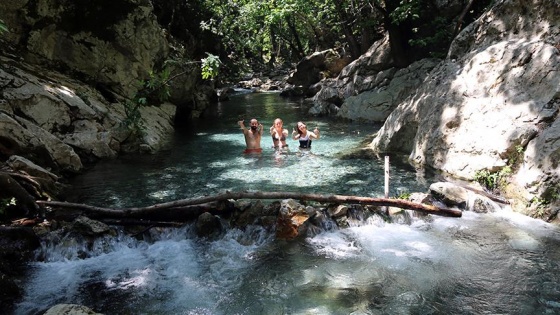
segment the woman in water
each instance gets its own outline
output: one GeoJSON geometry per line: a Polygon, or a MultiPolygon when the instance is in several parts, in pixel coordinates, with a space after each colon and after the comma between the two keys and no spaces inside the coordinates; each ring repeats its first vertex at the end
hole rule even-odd
{"type": "Polygon", "coordinates": [[[288,136],[288,130],[283,128],[283,123],[282,119],[278,118],[277,117],[274,121],[273,125],[270,129],[270,133],[272,137],[273,145],[274,148],[278,148],[280,149],[284,147],[287,147],[286,140],[288,136]]]}
{"type": "Polygon", "coordinates": [[[307,130],[306,124],[300,121],[296,125],[292,134],[292,138],[295,140],[299,140],[300,146],[298,147],[307,149],[311,148],[312,139],[317,141],[320,137],[319,129],[316,127],[313,132],[307,130]]]}

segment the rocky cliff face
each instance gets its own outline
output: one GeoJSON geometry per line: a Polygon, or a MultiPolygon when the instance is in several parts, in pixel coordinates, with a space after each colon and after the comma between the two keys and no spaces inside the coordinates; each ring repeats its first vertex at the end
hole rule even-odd
{"type": "Polygon", "coordinates": [[[150,2],[138,0],[98,1],[94,3],[89,1],[67,1],[29,0],[2,2],[0,8],[11,31],[3,35],[7,40],[26,61],[70,72],[75,76],[86,81],[93,82],[123,96],[133,96],[138,86],[138,80],[147,77],[149,71],[154,68],[156,62],[161,62],[169,52],[168,44],[164,32],[157,23],[150,2]]]}
{"type": "Polygon", "coordinates": [[[560,192],[560,121],[559,117],[560,101],[560,8],[557,1],[549,0],[505,0],[496,2],[493,8],[464,30],[453,43],[447,58],[437,65],[417,88],[393,110],[369,147],[376,152],[406,152],[413,163],[435,168],[461,178],[472,179],[479,170],[499,171],[510,165],[516,175],[511,178],[510,192],[515,191],[520,208],[526,207],[534,197],[552,200],[557,199],[560,192]]]}
{"type": "MultiPolygon", "coordinates": [[[[455,177],[471,180],[481,171],[502,175],[510,182],[504,190],[515,201],[517,210],[531,212],[529,205],[540,206],[560,199],[560,129],[559,124],[560,86],[560,5],[554,0],[504,0],[496,2],[492,8],[457,35],[445,60],[429,59],[420,60],[403,69],[396,69],[390,56],[387,38],[375,43],[368,52],[342,70],[338,78],[324,81],[321,89],[315,96],[311,114],[333,114],[346,119],[385,122],[369,147],[376,153],[405,153],[412,163],[440,170],[455,177]]],[[[558,211],[558,206],[548,204],[548,217],[554,217],[558,211]]]]}
{"type": "MultiPolygon", "coordinates": [[[[158,23],[150,0],[72,1],[28,0],[24,1],[1,1],[0,6],[0,17],[10,29],[0,36],[0,155],[4,160],[13,155],[24,155],[38,164],[58,172],[80,172],[85,161],[113,157],[122,152],[140,151],[151,152],[159,150],[172,132],[177,105],[183,106],[182,111],[198,115],[203,111],[206,92],[197,92],[200,75],[197,66],[184,67],[178,62],[172,65],[171,73],[185,73],[172,81],[171,103],[140,107],[144,130],[140,139],[135,139],[124,123],[129,116],[127,105],[142,86],[140,82],[148,78],[151,71],[158,72],[166,59],[191,60],[190,52],[176,42],[158,23]]],[[[195,49],[193,42],[189,49],[195,49]]]]}

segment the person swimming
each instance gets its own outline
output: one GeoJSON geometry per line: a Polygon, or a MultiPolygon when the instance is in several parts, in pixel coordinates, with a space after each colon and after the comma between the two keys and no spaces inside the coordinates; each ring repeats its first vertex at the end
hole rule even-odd
{"type": "Polygon", "coordinates": [[[292,136],[293,140],[298,140],[300,145],[298,147],[306,149],[312,148],[311,147],[312,140],[318,140],[320,137],[320,133],[318,128],[316,127],[313,132],[307,130],[306,124],[300,121],[296,125],[293,132],[292,131],[292,136]]]}
{"type": "Polygon", "coordinates": [[[274,121],[273,126],[270,127],[270,132],[272,139],[274,148],[278,148],[287,147],[288,145],[286,141],[288,134],[288,130],[283,128],[283,123],[282,119],[278,118],[277,117],[274,121]]]}
{"type": "Polygon", "coordinates": [[[245,138],[246,146],[244,153],[259,153],[263,151],[260,145],[262,134],[263,127],[262,124],[258,123],[257,119],[253,118],[250,122],[250,129],[246,128],[243,120],[237,122],[239,126],[240,126],[245,138]]]}

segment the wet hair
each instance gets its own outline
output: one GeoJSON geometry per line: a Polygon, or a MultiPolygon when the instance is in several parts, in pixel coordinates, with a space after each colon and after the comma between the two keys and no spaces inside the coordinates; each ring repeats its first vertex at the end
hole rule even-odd
{"type": "Polygon", "coordinates": [[[301,121],[298,121],[296,124],[295,128],[299,135],[300,133],[300,135],[304,133],[300,130],[299,125],[300,124],[304,124],[305,126],[305,123],[301,121]]]}
{"type": "Polygon", "coordinates": [[[273,123],[273,125],[276,125],[276,121],[277,123],[278,121],[282,123],[283,123],[282,119],[278,118],[276,118],[273,123]]]}

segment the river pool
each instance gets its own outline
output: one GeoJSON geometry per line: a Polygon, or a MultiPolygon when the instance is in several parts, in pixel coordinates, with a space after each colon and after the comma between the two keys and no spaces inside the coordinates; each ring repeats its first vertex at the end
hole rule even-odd
{"type": "MultiPolygon", "coordinates": [[[[446,314],[560,314],[559,229],[555,226],[504,210],[489,214],[464,213],[462,218],[433,217],[428,219],[415,219],[408,223],[387,223],[376,217],[346,229],[326,231],[315,236],[292,242],[279,241],[271,234],[256,226],[243,231],[234,229],[218,240],[197,239],[191,225],[176,229],[153,229],[142,240],[121,233],[117,236],[97,240],[92,248],[63,241],[44,246],[45,261],[32,263],[25,287],[25,295],[15,314],[38,314],[57,303],[83,304],[105,314],[446,314]]],[[[273,93],[235,95],[231,101],[219,103],[206,118],[196,120],[191,129],[178,133],[169,150],[149,156],[126,156],[114,161],[100,163],[73,181],[74,189],[69,200],[98,206],[131,207],[212,194],[227,190],[282,191],[379,197],[383,195],[383,159],[339,159],[342,154],[351,150],[381,126],[306,115],[309,103],[284,99],[273,93]],[[270,136],[263,137],[263,153],[259,155],[243,155],[244,139],[236,123],[239,118],[247,120],[257,117],[267,129],[276,117],[281,117],[289,131],[299,119],[321,130],[321,139],[313,142],[312,151],[299,151],[296,141],[288,140],[289,152],[278,153],[272,148],[270,136]]],[[[396,160],[391,163],[391,196],[403,191],[425,191],[435,177],[396,160]]]]}

